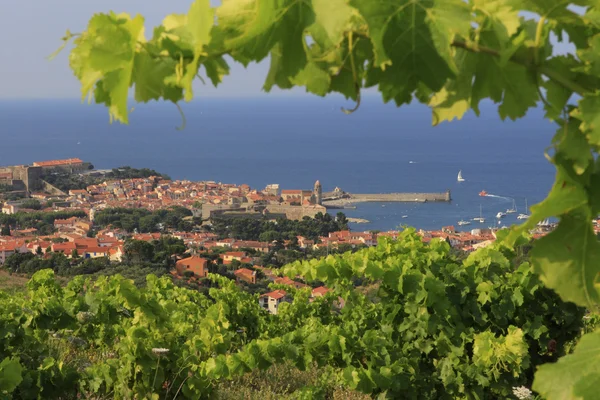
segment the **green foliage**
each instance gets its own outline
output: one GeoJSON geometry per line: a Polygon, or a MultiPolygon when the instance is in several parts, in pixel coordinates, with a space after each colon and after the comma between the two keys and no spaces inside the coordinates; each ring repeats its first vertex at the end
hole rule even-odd
{"type": "Polygon", "coordinates": [[[10,227],[8,224],[5,224],[0,231],[0,236],[11,236],[11,232],[10,227]]]}
{"type": "Polygon", "coordinates": [[[35,199],[29,199],[21,203],[21,208],[37,210],[40,210],[42,207],[42,205],[39,200],[35,199]]]}
{"type": "Polygon", "coordinates": [[[110,226],[132,232],[136,230],[143,233],[150,232],[157,232],[161,230],[161,223],[163,228],[170,228],[178,230],[189,231],[193,228],[193,223],[182,220],[186,217],[192,216],[192,212],[186,208],[178,206],[172,206],[172,207],[151,212],[146,209],[140,208],[108,208],[101,210],[95,214],[94,221],[97,228],[110,226]]]}
{"type": "Polygon", "coordinates": [[[10,385],[14,398],[71,396],[113,398],[174,398],[216,398],[228,379],[247,379],[247,373],[282,364],[305,372],[317,366],[324,369],[323,380],[314,381],[297,396],[324,396],[333,387],[396,398],[417,392],[421,398],[508,398],[513,387],[529,383],[537,366],[559,358],[582,329],[584,310],[564,301],[541,283],[527,263],[516,266],[511,262],[516,255],[506,249],[490,248],[475,252],[462,263],[454,257],[446,243],[437,240],[425,245],[413,231],[407,230],[398,242],[383,240],[378,247],[290,265],[285,269],[291,276],[301,272],[309,281],[319,279],[334,291],[310,300],[310,290],[272,285],[272,289],[284,288],[290,301],[280,305],[278,314],[272,316],[259,305],[259,296],[241,291],[231,279],[210,274],[206,283],[211,286],[206,294],[175,286],[168,277],[148,276],[146,286],[139,288],[119,274],[127,269],[101,270],[107,274],[94,280],[78,276],[61,288],[50,269],[36,272],[27,285],[27,296],[0,293],[0,332],[9,332],[0,343],[0,359],[20,360],[22,381],[10,385]],[[353,285],[360,276],[377,282],[377,302],[372,301],[353,285]]]}
{"type": "Polygon", "coordinates": [[[57,169],[43,172],[42,179],[63,191],[86,189],[89,186],[99,184],[108,180],[121,179],[125,179],[148,178],[153,176],[165,179],[170,180],[169,176],[158,172],[152,169],[144,168],[138,169],[127,166],[123,166],[118,168],[114,168],[108,173],[99,175],[93,174],[75,174],[68,171],[57,169]]]}
{"type": "Polygon", "coordinates": [[[72,211],[46,212],[29,212],[31,213],[18,212],[14,214],[4,214],[0,213],[0,225],[13,227],[19,229],[32,228],[36,228],[41,235],[50,234],[54,231],[54,225],[53,224],[55,219],[66,219],[72,217],[77,217],[82,218],[86,216],[85,212],[78,210],[72,211]]]}
{"type": "Polygon", "coordinates": [[[280,240],[289,240],[294,239],[299,235],[312,240],[317,240],[321,236],[326,236],[331,232],[348,229],[348,222],[343,213],[338,213],[338,218],[334,219],[330,214],[317,213],[314,218],[305,217],[301,220],[278,219],[274,222],[264,219],[240,218],[223,218],[215,217],[211,218],[213,232],[220,236],[221,238],[232,237],[242,240],[257,240],[269,242],[280,240]],[[339,214],[344,215],[344,217],[340,219],[339,214]]]}

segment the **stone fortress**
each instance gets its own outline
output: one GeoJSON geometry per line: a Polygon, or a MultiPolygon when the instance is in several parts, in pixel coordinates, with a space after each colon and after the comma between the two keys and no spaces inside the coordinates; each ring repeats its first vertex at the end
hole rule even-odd
{"type": "Polygon", "coordinates": [[[45,171],[56,169],[66,170],[73,173],[83,171],[89,169],[91,164],[83,161],[77,158],[48,161],[41,161],[35,162],[31,165],[21,165],[0,167],[0,185],[5,186],[11,186],[13,192],[20,192],[25,195],[31,194],[32,192],[41,191],[46,189],[47,184],[42,178],[45,171]]]}
{"type": "Polygon", "coordinates": [[[273,197],[278,198],[278,202],[271,202],[264,204],[260,202],[257,203],[248,201],[246,202],[220,205],[208,204],[203,204],[202,209],[202,217],[205,221],[212,217],[248,217],[261,218],[265,217],[274,219],[277,218],[285,218],[295,220],[299,220],[305,217],[313,218],[318,213],[326,213],[327,209],[322,205],[323,195],[321,183],[317,180],[314,185],[313,190],[279,190],[279,184],[269,184],[262,192],[263,193],[273,197]]]}

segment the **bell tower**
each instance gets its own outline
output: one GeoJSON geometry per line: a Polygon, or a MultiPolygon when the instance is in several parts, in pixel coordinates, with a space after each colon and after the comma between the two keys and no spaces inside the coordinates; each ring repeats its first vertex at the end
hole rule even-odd
{"type": "Polygon", "coordinates": [[[318,179],[315,183],[313,192],[316,204],[321,205],[322,203],[322,188],[321,184],[319,180],[318,179]]]}

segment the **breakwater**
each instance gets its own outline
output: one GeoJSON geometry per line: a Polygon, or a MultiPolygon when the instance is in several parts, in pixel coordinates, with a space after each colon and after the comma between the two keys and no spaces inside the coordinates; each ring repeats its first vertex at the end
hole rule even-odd
{"type": "Polygon", "coordinates": [[[449,190],[448,191],[439,193],[392,193],[370,194],[356,194],[344,193],[344,195],[327,197],[323,199],[323,205],[327,207],[338,207],[348,205],[353,203],[368,202],[416,202],[420,203],[431,202],[451,202],[451,194],[449,190]]]}

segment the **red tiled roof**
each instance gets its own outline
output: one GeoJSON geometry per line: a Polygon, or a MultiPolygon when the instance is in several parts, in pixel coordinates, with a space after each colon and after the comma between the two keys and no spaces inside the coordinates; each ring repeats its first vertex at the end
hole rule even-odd
{"type": "Polygon", "coordinates": [[[276,290],[262,295],[259,297],[268,297],[276,299],[279,299],[285,297],[287,293],[285,291],[281,290],[276,290]]]}
{"type": "Polygon", "coordinates": [[[72,164],[82,164],[83,162],[81,159],[77,158],[70,158],[72,159],[56,160],[45,161],[35,162],[32,164],[35,166],[42,166],[40,167],[49,166],[69,165],[72,164]]]}
{"type": "Polygon", "coordinates": [[[331,290],[323,286],[315,288],[312,291],[312,295],[315,296],[322,296],[326,294],[326,293],[330,291],[331,290]]]}

